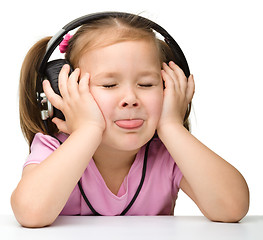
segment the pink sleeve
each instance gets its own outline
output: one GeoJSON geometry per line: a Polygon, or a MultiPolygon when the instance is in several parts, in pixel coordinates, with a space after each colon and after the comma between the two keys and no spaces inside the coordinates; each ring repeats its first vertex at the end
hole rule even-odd
{"type": "Polygon", "coordinates": [[[34,138],[30,148],[30,153],[23,167],[24,167],[30,164],[38,164],[42,162],[44,160],[54,151],[60,146],[59,141],[54,138],[48,135],[45,135],[41,133],[37,133],[34,138]]]}
{"type": "Polygon", "coordinates": [[[183,176],[183,175],[173,158],[170,155],[171,160],[173,163],[172,180],[173,192],[174,196],[177,196],[178,192],[180,188],[180,183],[183,176]]]}
{"type": "Polygon", "coordinates": [[[164,145],[163,146],[162,154],[164,158],[165,160],[166,158],[165,164],[166,162],[166,170],[169,177],[169,180],[171,184],[170,186],[172,187],[172,193],[173,197],[177,198],[177,195],[180,188],[180,183],[183,176],[183,175],[176,163],[176,162],[170,154],[168,150],[166,149],[164,145]]]}
{"type": "Polygon", "coordinates": [[[183,175],[178,166],[175,164],[173,174],[173,179],[174,187],[178,189],[179,191],[180,187],[180,183],[183,176],[183,175]]]}

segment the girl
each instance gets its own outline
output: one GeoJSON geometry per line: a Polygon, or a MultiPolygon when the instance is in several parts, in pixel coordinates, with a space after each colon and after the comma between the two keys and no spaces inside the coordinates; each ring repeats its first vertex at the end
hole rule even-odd
{"type": "Polygon", "coordinates": [[[50,37],[44,38],[34,45],[27,55],[22,66],[20,84],[20,117],[22,130],[30,146],[30,153],[25,164],[21,180],[11,196],[11,203],[15,216],[20,224],[27,227],[40,227],[52,224],[59,214],[66,215],[91,215],[95,214],[108,215],[172,215],[178,192],[180,188],[195,202],[204,215],[212,221],[237,222],[246,215],[249,205],[249,193],[247,185],[243,177],[236,169],[197,140],[189,131],[188,117],[194,92],[194,80],[192,74],[187,78],[183,72],[174,62],[174,57],[166,44],[156,38],[154,33],[141,19],[134,17],[108,17],[82,25],[71,38],[68,34],[60,46],[66,53],[65,57],[75,69],[70,75],[70,66],[65,64],[60,72],[58,83],[61,96],[56,94],[47,80],[43,81],[43,89],[51,104],[63,113],[65,120],[55,117],[48,124],[52,137],[47,132],[42,122],[35,97],[36,89],[36,73],[50,37]]]}

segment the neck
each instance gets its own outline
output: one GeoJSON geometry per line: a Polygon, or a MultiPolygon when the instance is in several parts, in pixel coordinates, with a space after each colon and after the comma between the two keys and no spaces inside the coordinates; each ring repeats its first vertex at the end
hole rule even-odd
{"type": "Polygon", "coordinates": [[[93,156],[93,159],[95,163],[99,170],[105,170],[118,171],[126,169],[130,169],[135,159],[136,155],[139,150],[140,149],[137,149],[133,151],[121,151],[115,150],[99,147],[93,156]]]}

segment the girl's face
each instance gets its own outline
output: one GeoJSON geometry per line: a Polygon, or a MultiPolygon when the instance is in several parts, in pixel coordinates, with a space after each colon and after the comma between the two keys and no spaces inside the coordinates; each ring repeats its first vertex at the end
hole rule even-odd
{"type": "Polygon", "coordinates": [[[101,147],[105,147],[116,150],[129,151],[137,150],[151,139],[154,134],[161,114],[163,99],[163,85],[161,75],[161,68],[157,50],[153,43],[145,41],[127,41],[100,48],[87,52],[80,60],[80,64],[81,74],[87,72],[91,74],[90,85],[90,90],[94,98],[101,110],[104,116],[106,124],[106,128],[104,132],[101,147]]]}

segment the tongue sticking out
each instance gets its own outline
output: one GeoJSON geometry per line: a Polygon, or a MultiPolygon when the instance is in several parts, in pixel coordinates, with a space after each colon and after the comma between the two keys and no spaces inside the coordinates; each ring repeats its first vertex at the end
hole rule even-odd
{"type": "Polygon", "coordinates": [[[134,119],[130,120],[118,120],[115,122],[118,126],[122,128],[129,129],[137,128],[141,126],[142,126],[143,122],[143,120],[141,119],[134,119]]]}

